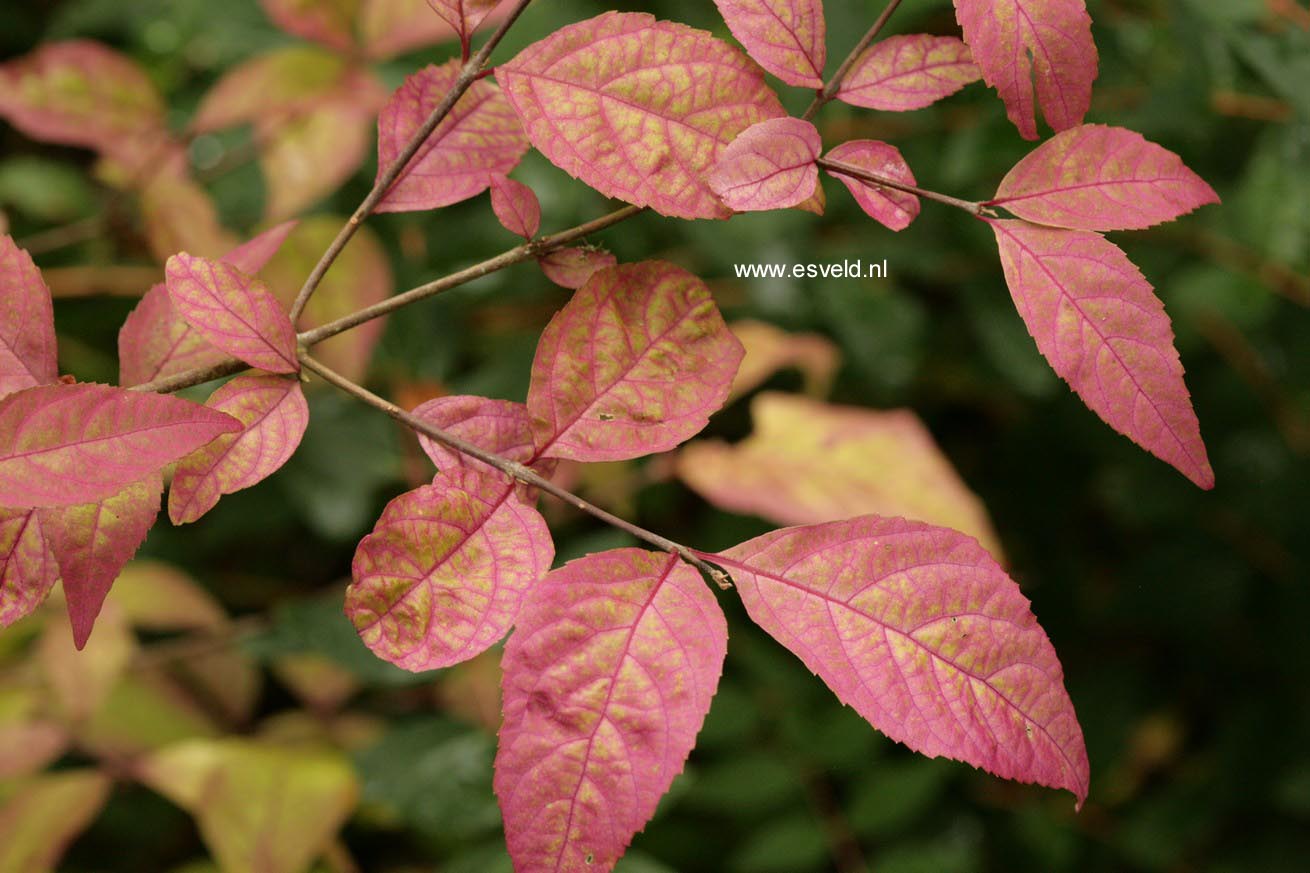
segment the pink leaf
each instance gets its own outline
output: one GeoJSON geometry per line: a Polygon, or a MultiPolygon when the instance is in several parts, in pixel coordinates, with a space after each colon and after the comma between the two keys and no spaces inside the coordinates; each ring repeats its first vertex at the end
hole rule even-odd
{"type": "Polygon", "coordinates": [[[463,49],[467,55],[470,40],[474,32],[488,16],[501,2],[501,0],[427,0],[428,4],[440,19],[448,24],[460,41],[463,49]]]}
{"type": "Polygon", "coordinates": [[[226,254],[222,256],[222,260],[244,273],[253,275],[258,273],[278,251],[297,225],[297,221],[288,221],[274,226],[232,249],[226,254]]]}
{"type": "Polygon", "coordinates": [[[640,13],[611,12],[561,29],[496,68],[497,77],[522,120],[533,145],[555,164],[601,193],[666,215],[688,218],[726,218],[731,212],[719,203],[702,176],[714,166],[721,149],[754,123],[786,114],[755,64],[738,50],[707,33],[640,13]]]}
{"type": "MultiPolygon", "coordinates": [[[[505,175],[516,166],[529,145],[519,122],[504,95],[493,82],[475,81],[424,143],[377,208],[383,212],[410,211],[440,208],[475,196],[490,186],[493,175],[505,175]]],[[[462,66],[456,59],[439,66],[429,66],[412,75],[392,96],[378,117],[378,173],[384,172],[403,150],[409,139],[455,84],[462,66]]]]}
{"type": "Polygon", "coordinates": [[[1092,84],[1097,75],[1098,57],[1084,0],[955,0],[956,15],[968,44],[987,84],[995,88],[1006,105],[1007,115],[1025,139],[1037,139],[1033,88],[1047,122],[1057,132],[1080,124],[1090,105],[1092,84]]]}
{"type": "Polygon", "coordinates": [[[700,431],[726,399],[743,352],[742,346],[725,325],[703,281],[668,262],[648,261],[598,270],[550,322],[538,343],[527,401],[539,456],[588,461],[620,460],[668,450],[700,431]]]}
{"type": "Polygon", "coordinates": [[[908,111],[925,107],[955,93],[968,84],[982,77],[967,45],[957,38],[924,34],[891,36],[878,42],[862,54],[842,83],[836,96],[847,104],[887,111],[908,111]]]}
{"type": "Polygon", "coordinates": [[[617,258],[612,254],[599,248],[589,247],[571,247],[558,249],[538,258],[538,263],[544,274],[550,281],[562,287],[576,290],[582,287],[595,271],[617,264],[617,258]]]}
{"type": "Polygon", "coordinates": [[[32,612],[44,602],[53,586],[60,578],[59,568],[37,510],[0,508],[0,627],[7,627],[32,612]]]}
{"type": "Polygon", "coordinates": [[[373,531],[360,542],[353,564],[353,582],[346,594],[346,611],[365,643],[380,657],[410,671],[419,671],[448,666],[471,658],[502,639],[516,619],[524,593],[548,571],[555,552],[545,521],[535,509],[513,498],[512,482],[466,469],[438,474],[433,483],[403,494],[387,506],[373,531]]]}
{"type": "Polygon", "coordinates": [[[503,812],[509,853],[519,871],[609,871],[654,812],[658,801],[684,765],[715,693],[726,651],[727,631],[723,613],[696,571],[672,556],[635,549],[618,549],[573,561],[542,579],[526,603],[503,656],[504,717],[496,760],[494,786],[503,812]]]}
{"type": "Polygon", "coordinates": [[[767,120],[754,125],[744,131],[723,150],[716,165],[707,178],[711,188],[729,208],[741,212],[787,208],[801,204],[813,196],[818,182],[818,170],[815,163],[823,145],[817,129],[807,121],[788,117],[767,120]]]}
{"type": "Polygon", "coordinates": [[[352,88],[351,76],[360,76],[343,56],[311,44],[296,43],[254,57],[231,68],[205,94],[189,127],[194,132],[207,132],[268,118],[281,119],[310,112],[322,101],[352,88]]]}
{"type": "Polygon", "coordinates": [[[175,525],[195,521],[215,505],[221,496],[253,486],[281,468],[298,447],[308,423],[309,412],[299,381],[279,376],[251,375],[236,377],[218,389],[207,401],[206,406],[230,415],[242,423],[244,429],[240,433],[224,434],[179,462],[171,484],[168,505],[170,519],[175,525]]]}
{"type": "Polygon", "coordinates": [[[1213,189],[1184,165],[1178,156],[1127,129],[1095,125],[1084,125],[1056,134],[1016,164],[1004,178],[991,205],[1000,205],[1016,216],[1032,222],[1066,228],[1100,231],[1138,229],[1173,220],[1203,205],[1220,201],[1213,189]]]}
{"type": "MultiPolygon", "coordinates": [[[[412,409],[413,414],[443,431],[473,443],[479,447],[513,461],[528,463],[533,460],[534,448],[531,416],[526,406],[518,403],[475,396],[453,395],[427,401],[412,409]]],[[[440,470],[471,468],[491,476],[493,469],[482,462],[451,450],[420,434],[419,441],[424,451],[440,470]]]]}
{"type": "Polygon", "coordinates": [[[343,52],[350,52],[354,46],[354,22],[362,0],[260,0],[266,14],[279,28],[292,35],[315,41],[343,52]]]}
{"type": "Polygon", "coordinates": [[[760,65],[790,85],[816,89],[824,87],[823,72],[826,60],[826,29],[822,0],[714,0],[732,33],[760,65]]]}
{"type": "Polygon", "coordinates": [[[1006,280],[1017,308],[1041,352],[1054,369],[1107,424],[1180,471],[1204,490],[1214,487],[1214,479],[1174,346],[1170,321],[1152,288],[1121,250],[1096,233],[1042,228],[1020,221],[988,221],[997,238],[1006,280]]]}
{"type": "Polygon", "coordinates": [[[166,265],[167,286],[173,304],[184,318],[218,348],[254,367],[276,373],[294,373],[299,371],[296,334],[286,312],[264,284],[227,263],[179,253],[170,258],[166,265]]]}
{"type": "MultiPolygon", "coordinates": [[[[903,230],[918,216],[920,209],[919,199],[914,195],[870,183],[829,169],[828,172],[844,184],[864,212],[893,231],[903,230]]],[[[855,140],[841,144],[828,153],[827,158],[853,166],[865,171],[909,185],[917,184],[914,175],[895,146],[876,140],[855,140]]]]}
{"type": "Polygon", "coordinates": [[[175,397],[135,392],[98,384],[58,384],[27,389],[0,399],[0,506],[32,507],[63,506],[101,500],[127,487],[220,435],[238,430],[241,424],[231,417],[175,397]]]}
{"type": "Polygon", "coordinates": [[[529,240],[539,231],[541,215],[540,204],[535,194],[527,185],[502,175],[496,175],[491,179],[491,200],[493,211],[504,228],[529,240]]]}
{"type": "Polygon", "coordinates": [[[794,653],[836,693],[881,732],[923,754],[961,760],[1005,778],[1069,789],[1081,803],[1087,794],[1089,769],[1081,730],[1066,691],[1058,658],[1018,587],[972,538],[951,530],[895,518],[866,516],[846,521],[778,530],[711,557],[729,570],[751,618],[794,653]]]}
{"type": "Polygon", "coordinates": [[[28,253],[17,246],[8,235],[0,236],[0,396],[22,389],[52,382],[58,377],[52,303],[50,291],[28,253]]]}
{"type": "Polygon", "coordinates": [[[163,485],[160,474],[154,473],[106,498],[82,504],[40,509],[41,520],[52,551],[58,560],[75,646],[80,650],[85,646],[110,588],[124,566],[140,547],[158,514],[163,485]]]}
{"type": "MultiPolygon", "coordinates": [[[[382,0],[365,0],[359,24],[361,39],[370,58],[385,58],[437,43],[448,42],[458,37],[457,29],[442,17],[446,8],[459,7],[461,0],[382,0]]],[[[500,20],[507,13],[509,4],[498,6],[488,0],[462,0],[466,16],[467,32],[470,36],[476,27],[500,20]]]]}
{"type": "Polygon", "coordinates": [[[265,219],[275,221],[294,215],[333,192],[359,168],[369,152],[372,109],[356,100],[343,98],[325,101],[311,111],[288,119],[264,119],[255,123],[255,138],[260,144],[260,165],[267,187],[265,219]]]}

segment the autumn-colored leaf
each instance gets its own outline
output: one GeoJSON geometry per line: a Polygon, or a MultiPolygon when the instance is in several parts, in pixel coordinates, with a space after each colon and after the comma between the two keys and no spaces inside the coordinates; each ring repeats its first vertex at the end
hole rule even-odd
{"type": "Polygon", "coordinates": [[[98,631],[80,651],[75,648],[70,625],[56,621],[47,621],[37,644],[37,654],[39,663],[59,714],[68,725],[80,726],[94,716],[122,680],[138,650],[138,645],[121,611],[111,601],[106,603],[98,622],[98,631]]]}
{"type": "MultiPolygon", "coordinates": [[[[466,395],[452,395],[428,400],[411,410],[415,416],[441,430],[509,460],[525,463],[533,462],[535,453],[531,415],[526,406],[516,402],[466,395]]],[[[491,476],[495,470],[481,461],[445,447],[420,433],[418,438],[423,450],[440,471],[470,468],[491,476]]]]}
{"type": "Polygon", "coordinates": [[[32,612],[45,601],[55,583],[60,580],[59,568],[37,510],[0,508],[0,627],[7,627],[32,612]]]}
{"type": "Polygon", "coordinates": [[[908,111],[925,107],[955,93],[968,84],[981,78],[981,72],[973,61],[969,47],[958,38],[925,34],[891,36],[879,41],[863,53],[841,84],[835,97],[852,105],[887,111],[908,111]]]}
{"type": "Polygon", "coordinates": [[[839,697],[883,733],[923,754],[958,759],[1002,777],[1068,789],[1082,802],[1088,791],[1089,768],[1083,739],[1054,650],[1018,587],[974,539],[952,530],[904,520],[867,516],[847,521],[777,530],[710,557],[730,572],[750,617],[802,660],[839,697]]]}
{"type": "Polygon", "coordinates": [[[547,279],[559,286],[575,290],[582,287],[595,271],[617,264],[617,258],[609,252],[602,249],[591,247],[569,247],[554,250],[538,258],[538,263],[547,279]]]}
{"type": "Polygon", "coordinates": [[[824,87],[823,72],[826,60],[826,24],[821,0],[714,0],[734,36],[745,46],[751,57],[769,72],[791,85],[816,89],[824,87]]]}
{"type": "Polygon", "coordinates": [[[354,26],[361,4],[361,0],[260,0],[266,14],[280,28],[290,34],[317,42],[342,52],[350,52],[354,45],[354,26]]]}
{"type": "Polygon", "coordinates": [[[343,56],[311,44],[297,43],[259,55],[229,69],[204,96],[190,125],[192,132],[212,131],[265,118],[304,114],[322,100],[351,88],[349,77],[358,74],[343,56]]]}
{"type": "Polygon", "coordinates": [[[726,398],[743,353],[741,345],[728,330],[703,281],[668,262],[650,261],[598,270],[548,324],[537,347],[527,405],[532,414],[538,456],[588,461],[620,460],[668,450],[701,430],[726,398]]]}
{"type": "Polygon", "coordinates": [[[276,254],[292,232],[296,229],[298,222],[288,221],[273,226],[232,249],[222,256],[222,260],[244,273],[252,275],[259,273],[276,254]]]}
{"type": "Polygon", "coordinates": [[[8,715],[0,721],[0,780],[8,781],[40,772],[63,755],[69,743],[68,730],[52,720],[18,718],[8,715]]]}
{"type": "Polygon", "coordinates": [[[281,468],[298,447],[308,423],[309,412],[299,380],[267,375],[247,375],[234,378],[218,389],[205,405],[240,420],[244,428],[240,433],[224,434],[179,462],[171,484],[168,506],[170,520],[177,525],[197,520],[217,503],[220,497],[256,484],[281,468]]]}
{"type": "Polygon", "coordinates": [[[503,656],[504,719],[496,761],[494,785],[504,816],[507,843],[517,871],[608,871],[654,812],[658,801],[682,769],[716,690],[726,649],[727,631],[722,611],[696,571],[672,556],[635,549],[618,549],[573,561],[542,579],[527,602],[503,656]]]}
{"type": "Polygon", "coordinates": [[[149,174],[139,191],[139,203],[146,239],[152,253],[159,261],[165,261],[174,253],[183,250],[207,257],[216,257],[235,246],[236,239],[221,223],[216,205],[206,189],[191,177],[184,165],[149,174]]]}
{"type": "Polygon", "coordinates": [[[746,394],[763,384],[778,371],[794,367],[802,373],[806,393],[818,396],[825,395],[833,380],[840,362],[840,354],[836,345],[824,336],[812,333],[790,333],[766,322],[751,320],[741,320],[730,323],[730,329],[742,344],[745,354],[732,385],[729,400],[746,394]]]}
{"type": "Polygon", "coordinates": [[[498,175],[491,178],[491,201],[494,213],[505,229],[530,240],[537,232],[540,226],[541,212],[539,202],[534,192],[527,185],[504,176],[498,175]]]}
{"type": "Polygon", "coordinates": [[[114,585],[112,598],[131,626],[154,633],[182,631],[215,631],[227,625],[229,620],[219,601],[194,579],[176,566],[153,560],[138,559],[130,562],[124,567],[114,585]]]}
{"type": "Polygon", "coordinates": [[[524,593],[548,571],[555,551],[546,523],[535,509],[513,498],[513,482],[467,469],[438,473],[432,484],[405,493],[388,504],[373,531],[360,542],[353,564],[353,582],[346,593],[346,611],[365,643],[381,658],[414,672],[443,667],[471,658],[503,638],[517,617],[524,593]]]}
{"type": "Polygon", "coordinates": [[[44,508],[39,511],[49,546],[58,561],[75,647],[80,650],[85,647],[109,590],[123,567],[137,551],[157,518],[163,486],[161,475],[153,473],[106,498],[77,505],[44,508]]]}
{"type": "Polygon", "coordinates": [[[77,769],[45,774],[16,785],[11,793],[6,793],[0,808],[0,869],[12,873],[42,873],[56,869],[69,843],[95,819],[110,794],[111,781],[108,775],[93,769],[77,769]]]}
{"type": "Polygon", "coordinates": [[[30,256],[7,235],[0,235],[0,397],[18,390],[52,382],[57,378],[56,342],[51,294],[30,256]]]}
{"type": "Polygon", "coordinates": [[[372,112],[368,105],[362,105],[354,99],[341,98],[323,101],[311,111],[285,119],[272,118],[256,121],[255,136],[260,145],[259,163],[267,188],[264,216],[267,221],[277,221],[295,215],[334,191],[360,167],[368,153],[372,112]]]}
{"type": "Polygon", "coordinates": [[[449,26],[460,41],[465,54],[467,55],[471,37],[474,32],[503,0],[427,0],[429,6],[436,15],[449,26]]]}
{"type": "MultiPolygon", "coordinates": [[[[434,0],[430,3],[425,0],[365,0],[359,21],[360,38],[368,56],[372,58],[387,58],[419,48],[456,39],[458,35],[449,22],[442,17],[442,6],[459,5],[460,0],[434,0]]],[[[503,18],[509,4],[504,5],[479,18],[480,23],[486,24],[503,18]]],[[[464,9],[471,10],[486,5],[485,0],[463,0],[464,9]]],[[[473,23],[468,28],[469,34],[478,23],[473,23]]]]}
{"type": "Polygon", "coordinates": [[[740,51],[705,32],[640,13],[612,12],[563,28],[496,68],[496,75],[523,122],[531,143],[556,165],[603,194],[671,216],[690,218],[726,218],[731,212],[719,202],[702,177],[715,165],[721,149],[754,123],[786,114],[753,62],[740,51]]]}
{"type": "Polygon", "coordinates": [[[1170,321],[1149,283],[1118,247],[1094,232],[1048,229],[1020,221],[988,221],[997,238],[1006,280],[1016,306],[1043,356],[1084,402],[1110,426],[1176,468],[1203,489],[1213,488],[1214,478],[1174,345],[1170,321]]]}
{"type": "Polygon", "coordinates": [[[1219,202],[1218,195],[1175,154],[1126,129],[1099,125],[1082,125],[1056,134],[1016,164],[1002,181],[991,205],[999,205],[1021,219],[1057,227],[1098,231],[1140,229],[1172,220],[1206,204],[1219,202]]]}
{"type": "Polygon", "coordinates": [[[98,384],[57,384],[26,389],[0,399],[0,506],[65,506],[99,500],[114,494],[219,436],[240,429],[240,423],[231,417],[175,397],[130,391],[98,384]]]}
{"type": "Polygon", "coordinates": [[[162,101],[146,73],[132,59],[90,39],[44,43],[30,53],[0,66],[0,116],[30,137],[41,141],[85,147],[112,154],[153,147],[166,136],[162,101]]]}
{"type": "Polygon", "coordinates": [[[954,0],[957,19],[985,81],[997,90],[1006,107],[1007,115],[1025,139],[1037,139],[1036,104],[1040,103],[1042,114],[1053,129],[1060,131],[1080,124],[1090,105],[1092,84],[1097,75],[1098,59],[1084,0],[954,0]]]}
{"type": "Polygon", "coordinates": [[[263,282],[250,276],[228,263],[180,253],[169,258],[166,267],[168,293],[178,313],[217,347],[250,365],[273,373],[294,373],[299,371],[296,334],[287,314],[263,282]]]}
{"type": "Polygon", "coordinates": [[[977,538],[993,555],[1001,555],[1000,544],[981,501],[968,489],[918,417],[908,410],[881,411],[834,405],[792,395],[765,392],[754,398],[751,408],[755,429],[750,437],[732,446],[718,441],[696,441],[683,448],[678,459],[678,473],[684,481],[713,504],[733,512],[753,514],[780,524],[799,524],[837,520],[871,513],[915,519],[963,531],[977,538]]]}
{"type": "MultiPolygon", "coordinates": [[[[903,230],[919,215],[920,204],[917,196],[894,189],[880,186],[829,168],[828,172],[844,184],[865,213],[893,231],[903,230]]],[[[884,142],[872,140],[853,140],[837,146],[828,153],[827,158],[908,185],[917,184],[913,173],[896,147],[884,142]]]]}
{"type": "Polygon", "coordinates": [[[787,117],[767,120],[749,127],[722,150],[717,163],[707,178],[711,188],[729,208],[741,212],[787,208],[801,204],[813,196],[818,180],[818,169],[815,162],[822,148],[821,136],[809,121],[787,117]]]}

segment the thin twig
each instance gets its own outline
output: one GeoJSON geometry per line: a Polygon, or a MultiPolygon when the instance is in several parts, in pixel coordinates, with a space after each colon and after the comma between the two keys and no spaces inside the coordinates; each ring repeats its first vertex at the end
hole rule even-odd
{"type": "Polygon", "coordinates": [[[413,134],[403,150],[379,176],[370,192],[344,225],[311,271],[293,303],[289,314],[294,325],[324,276],[361,225],[371,214],[406,168],[410,161],[437,127],[448,115],[482,70],[494,49],[532,0],[517,0],[512,9],[478,52],[462,69],[454,84],[424,122],[413,134]]]}
{"type": "Polygon", "coordinates": [[[732,587],[727,573],[698,556],[692,549],[616,516],[553,483],[522,464],[502,457],[443,431],[327,367],[303,351],[299,357],[303,367],[356,399],[381,411],[412,429],[445,446],[489,465],[522,483],[536,488],[638,539],[676,556],[695,567],[722,588],[732,587]]]}
{"type": "Polygon", "coordinates": [[[879,35],[889,19],[900,4],[902,0],[891,0],[870,29],[846,57],[832,77],[819,92],[803,114],[803,120],[811,120],[820,109],[834,98],[846,76],[862,54],[879,35]]]}
{"type": "Polygon", "coordinates": [[[815,161],[822,168],[883,187],[893,189],[959,208],[975,216],[987,214],[983,203],[965,200],[900,182],[894,179],[874,173],[850,164],[826,158],[820,158],[815,161]]]}

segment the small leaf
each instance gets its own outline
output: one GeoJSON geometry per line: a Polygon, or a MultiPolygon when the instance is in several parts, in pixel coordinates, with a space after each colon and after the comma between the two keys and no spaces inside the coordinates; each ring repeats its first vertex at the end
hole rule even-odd
{"type": "Polygon", "coordinates": [[[379,657],[415,672],[451,665],[469,659],[503,638],[516,619],[524,593],[547,572],[555,552],[546,522],[535,509],[513,498],[513,482],[465,469],[439,473],[431,485],[410,491],[389,503],[372,532],[358,545],[353,566],[354,581],[346,593],[346,611],[364,641],[379,657]]]}
{"type": "Polygon", "coordinates": [[[667,215],[688,218],[726,218],[731,213],[715,197],[703,177],[716,163],[721,149],[754,123],[786,114],[754,63],[740,51],[702,31],[640,13],[611,12],[563,28],[496,68],[496,75],[523,123],[531,143],[556,165],[603,194],[667,215]]]}
{"type": "Polygon", "coordinates": [[[59,568],[41,523],[38,511],[34,509],[14,509],[0,508],[0,627],[6,627],[31,613],[43,603],[60,577],[59,568]]]}
{"type": "Polygon", "coordinates": [[[350,53],[354,46],[354,25],[362,0],[260,0],[265,12],[276,25],[289,34],[311,40],[345,53],[350,53]]]}
{"type": "Polygon", "coordinates": [[[1000,205],[1016,216],[1032,222],[1066,228],[1099,231],[1140,229],[1171,220],[1220,199],[1211,187],[1184,165],[1178,156],[1127,129],[1095,125],[1083,125],[1054,135],[1015,165],[1002,181],[991,205],[1000,205]]]}
{"type": "Polygon", "coordinates": [[[826,60],[826,24],[821,0],[714,0],[732,33],[760,65],[790,85],[816,89],[824,87],[823,72],[826,60]]]}
{"type": "Polygon", "coordinates": [[[993,555],[1001,555],[1000,544],[981,501],[968,489],[918,417],[908,410],[881,411],[834,405],[786,394],[762,393],[750,405],[756,429],[748,439],[731,446],[718,441],[696,441],[683,448],[678,459],[678,474],[688,485],[717,506],[733,512],[753,514],[780,524],[799,524],[837,520],[872,513],[909,518],[958,529],[979,539],[993,555]]]}
{"type": "Polygon", "coordinates": [[[836,345],[824,336],[813,333],[790,333],[766,322],[751,320],[741,320],[730,323],[730,329],[742,344],[745,354],[732,385],[730,400],[744,395],[763,384],[778,371],[794,367],[802,372],[806,393],[817,396],[825,395],[832,383],[840,362],[840,354],[836,345]]]}
{"type": "Polygon", "coordinates": [[[440,19],[448,24],[460,41],[463,51],[467,54],[472,34],[501,2],[501,0],[427,0],[428,4],[440,19]]]}
{"type": "Polygon", "coordinates": [[[542,334],[534,360],[527,404],[532,414],[538,456],[588,461],[620,460],[668,450],[703,429],[710,414],[723,405],[744,351],[725,325],[703,281],[668,262],[650,261],[598,270],[553,319],[542,334]]]}
{"type": "Polygon", "coordinates": [[[12,793],[6,793],[0,808],[0,869],[10,873],[42,873],[56,869],[69,843],[96,818],[110,793],[111,781],[107,775],[92,769],[78,769],[46,774],[18,784],[12,793]]]}
{"type": "MultiPolygon", "coordinates": [[[[529,145],[517,118],[498,87],[487,80],[475,81],[420,148],[379,205],[378,212],[412,211],[438,208],[476,196],[491,185],[493,176],[507,174],[518,164],[529,145]]],[[[457,82],[462,65],[456,59],[439,66],[429,66],[410,76],[388,101],[378,118],[378,169],[379,177],[393,163],[419,127],[457,82]]]]}
{"type": "Polygon", "coordinates": [[[295,373],[299,371],[295,331],[285,311],[263,283],[227,263],[180,253],[170,258],[166,266],[167,286],[173,304],[184,318],[218,348],[252,366],[275,373],[295,373]]]}
{"type": "Polygon", "coordinates": [[[1080,124],[1090,105],[1092,84],[1097,75],[1098,59],[1084,0],[955,0],[956,15],[968,44],[987,84],[997,89],[1009,117],[1025,140],[1038,138],[1035,115],[1034,82],[1042,113],[1049,125],[1058,132],[1080,124]]]}
{"type": "MultiPolygon", "coordinates": [[[[452,435],[463,439],[504,458],[526,464],[535,460],[531,414],[524,404],[475,396],[452,395],[429,400],[415,407],[412,412],[415,416],[452,435]]],[[[419,433],[418,439],[423,450],[441,471],[468,468],[490,475],[504,475],[480,461],[449,449],[419,433]]]]}
{"type": "Polygon", "coordinates": [[[595,271],[617,264],[617,258],[608,251],[592,247],[571,247],[557,249],[538,258],[538,263],[544,274],[550,281],[562,287],[575,290],[582,287],[595,271]]]}
{"type": "Polygon", "coordinates": [[[675,557],[636,549],[619,549],[572,561],[544,578],[528,600],[503,656],[504,719],[496,761],[494,786],[504,815],[507,844],[517,870],[525,871],[609,871],[637,831],[643,827],[683,766],[704,720],[721,674],[728,636],[723,614],[697,572],[675,557]]]}
{"type": "Polygon", "coordinates": [[[55,335],[51,294],[29,254],[17,246],[9,236],[0,237],[0,397],[15,391],[55,381],[58,377],[55,335]]]}
{"type": "Polygon", "coordinates": [[[954,531],[905,520],[867,516],[847,521],[777,530],[710,557],[730,571],[750,617],[802,660],[846,703],[886,735],[929,757],[941,755],[969,763],[1002,777],[1071,790],[1081,803],[1087,794],[1089,768],[1082,733],[1063,683],[1063,673],[1055,652],[1018,587],[972,538],[954,531]]]}
{"type": "Polygon", "coordinates": [[[491,185],[491,200],[493,211],[504,228],[529,240],[539,231],[541,215],[540,204],[534,192],[527,185],[502,175],[492,176],[491,185]]]}
{"type": "Polygon", "coordinates": [[[299,381],[278,376],[250,375],[236,377],[218,389],[207,401],[206,406],[228,414],[240,421],[245,429],[239,433],[225,434],[178,462],[171,486],[168,505],[170,519],[175,525],[195,521],[216,505],[221,496],[253,486],[281,468],[299,446],[309,420],[309,410],[299,381]]]}
{"type": "Polygon", "coordinates": [[[707,178],[711,188],[729,208],[741,212],[786,208],[798,205],[813,197],[818,180],[818,169],[815,162],[822,148],[821,136],[810,122],[788,117],[767,120],[754,125],[744,131],[721,152],[718,162],[707,178]]]}
{"type": "Polygon", "coordinates": [[[104,499],[221,435],[240,429],[240,423],[226,415],[172,396],[140,393],[98,384],[58,384],[27,389],[0,399],[0,506],[65,506],[104,499]]]}
{"type": "MultiPolygon", "coordinates": [[[[359,23],[360,38],[370,58],[388,58],[420,48],[453,40],[458,36],[450,24],[434,11],[440,5],[459,5],[461,0],[432,0],[431,4],[424,0],[366,0],[359,23]]],[[[505,4],[478,19],[483,25],[503,18],[510,4],[505,4]]],[[[486,0],[462,0],[466,11],[486,5],[486,0]]],[[[477,24],[470,24],[468,31],[470,35],[477,24]]]]}
{"type": "Polygon", "coordinates": [[[154,473],[106,498],[82,504],[40,509],[41,520],[49,545],[59,564],[75,647],[80,650],[86,645],[105,599],[120,571],[138,550],[157,517],[163,486],[161,475],[154,473]]]}
{"type": "Polygon", "coordinates": [[[915,34],[893,36],[879,41],[863,53],[841,84],[836,97],[848,104],[885,111],[910,111],[928,106],[955,93],[982,76],[966,43],[954,37],[915,34]]]}
{"type": "Polygon", "coordinates": [[[1174,345],[1170,321],[1149,283],[1120,249],[1096,233],[1042,228],[1019,221],[989,221],[998,241],[1004,274],[1016,307],[1043,355],[1052,367],[1107,424],[1176,468],[1204,490],[1214,487],[1214,477],[1183,377],[1183,369],[1174,345]]]}
{"type": "MultiPolygon", "coordinates": [[[[893,231],[903,230],[919,215],[920,204],[917,196],[864,181],[830,169],[829,173],[845,185],[865,213],[893,231]]],[[[854,140],[839,145],[828,153],[827,158],[854,166],[865,171],[909,185],[916,185],[915,177],[896,147],[881,141],[869,140],[854,140]]]]}

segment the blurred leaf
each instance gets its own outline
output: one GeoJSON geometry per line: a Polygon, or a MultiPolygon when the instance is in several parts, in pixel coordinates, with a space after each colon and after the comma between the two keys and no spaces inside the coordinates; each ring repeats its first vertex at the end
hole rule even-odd
{"type": "Polygon", "coordinates": [[[735,873],[801,873],[805,871],[822,869],[828,860],[827,842],[820,826],[810,815],[800,815],[771,821],[743,841],[741,850],[734,854],[728,868],[735,873]]]}
{"type": "Polygon", "coordinates": [[[68,842],[88,825],[101,809],[110,790],[110,781],[107,776],[91,770],[71,770],[55,774],[40,776],[21,783],[0,807],[0,869],[8,873],[46,873],[54,870],[68,842]]]}
{"type": "Polygon", "coordinates": [[[8,206],[34,219],[45,222],[66,221],[90,212],[93,204],[93,192],[85,174],[67,163],[36,156],[14,156],[0,162],[0,205],[8,206]]]}

